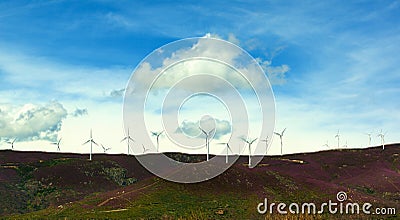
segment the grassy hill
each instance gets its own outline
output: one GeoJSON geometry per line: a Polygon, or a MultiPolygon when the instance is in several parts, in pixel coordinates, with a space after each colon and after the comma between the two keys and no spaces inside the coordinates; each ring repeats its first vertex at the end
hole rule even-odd
{"type": "MultiPolygon", "coordinates": [[[[154,176],[141,166],[133,156],[96,154],[93,161],[87,161],[87,155],[34,152],[0,151],[0,215],[6,218],[17,219],[37,218],[102,219],[222,219],[296,219],[300,218],[313,219],[344,219],[372,218],[371,216],[359,215],[333,215],[326,213],[319,215],[262,215],[257,212],[256,206],[266,198],[271,203],[285,202],[286,204],[308,202],[320,204],[329,200],[336,201],[336,193],[343,191],[347,193],[349,202],[372,203],[374,207],[395,207],[398,215],[372,216],[374,218],[400,218],[400,145],[388,145],[384,151],[380,148],[335,150],[312,153],[265,157],[257,167],[250,169],[246,166],[248,158],[242,157],[226,172],[215,178],[205,182],[193,184],[182,184],[166,181],[154,176]]],[[[193,157],[170,155],[168,156],[189,160],[193,157]]],[[[194,157],[197,160],[202,157],[194,157]]]]}

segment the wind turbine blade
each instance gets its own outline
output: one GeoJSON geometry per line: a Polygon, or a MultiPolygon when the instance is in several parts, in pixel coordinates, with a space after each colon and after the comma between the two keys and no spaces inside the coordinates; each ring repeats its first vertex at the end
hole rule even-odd
{"type": "Polygon", "coordinates": [[[282,136],[286,130],[286,128],[282,131],[282,136]]]}
{"type": "Polygon", "coordinates": [[[124,137],[126,138],[123,138],[120,142],[124,141],[129,137],[124,137]]]}
{"type": "Polygon", "coordinates": [[[130,137],[129,138],[130,140],[134,142],[136,141],[130,137]]]}
{"type": "Polygon", "coordinates": [[[85,142],[81,145],[84,145],[90,142],[92,140],[89,140],[85,142]]]}
{"type": "Polygon", "coordinates": [[[249,143],[248,140],[247,141],[244,137],[240,137],[241,140],[247,143],[249,143]]]}
{"type": "Polygon", "coordinates": [[[257,140],[259,138],[256,138],[249,143],[251,144],[257,140]]]}
{"type": "Polygon", "coordinates": [[[229,144],[227,142],[227,147],[233,154],[233,152],[229,144]]]}
{"type": "Polygon", "coordinates": [[[91,140],[91,142],[98,146],[99,146],[95,141],[91,140]]]}
{"type": "Polygon", "coordinates": [[[207,131],[206,133],[200,126],[199,129],[206,135],[207,135],[207,131]]]}
{"type": "Polygon", "coordinates": [[[281,136],[281,134],[276,132],[273,133],[279,136],[281,136]]]}
{"type": "Polygon", "coordinates": [[[154,136],[157,136],[159,134],[156,132],[152,132],[151,130],[151,134],[154,136]]]}

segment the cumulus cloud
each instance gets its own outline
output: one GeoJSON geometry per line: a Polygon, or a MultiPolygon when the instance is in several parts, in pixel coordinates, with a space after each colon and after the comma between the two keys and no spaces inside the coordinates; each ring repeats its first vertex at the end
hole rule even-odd
{"type": "MultiPolygon", "coordinates": [[[[271,61],[265,61],[259,58],[253,63],[245,53],[237,47],[231,47],[218,41],[211,41],[207,38],[222,38],[217,35],[208,34],[192,44],[175,51],[164,51],[144,62],[138,67],[134,76],[134,80],[136,81],[135,88],[129,88],[137,91],[141,91],[141,86],[152,85],[152,92],[158,92],[155,90],[171,88],[183,79],[196,75],[203,75],[205,74],[225,80],[237,89],[251,89],[255,87],[261,88],[266,85],[264,83],[266,75],[270,79],[271,84],[285,84],[285,74],[290,70],[289,65],[273,66],[271,61]],[[260,65],[267,75],[262,74],[258,65],[260,65]],[[226,63],[233,65],[235,68],[225,64],[226,63]],[[201,59],[206,57],[211,59],[201,59]],[[153,82],[156,77],[157,80],[153,82]]],[[[217,80],[209,80],[212,78],[201,78],[204,80],[189,81],[185,81],[186,86],[182,89],[197,91],[198,89],[207,88],[208,91],[218,91],[227,90],[227,86],[223,87],[217,80]]],[[[238,43],[237,38],[233,35],[229,35],[227,40],[238,43]]]]}
{"type": "Polygon", "coordinates": [[[231,132],[231,126],[230,122],[226,120],[212,119],[208,119],[206,120],[194,121],[190,121],[186,120],[182,122],[179,128],[177,128],[176,132],[178,133],[182,133],[192,137],[199,137],[203,138],[204,136],[202,132],[200,131],[199,127],[200,127],[206,131],[209,131],[215,128],[214,132],[212,134],[213,138],[218,139],[222,136],[227,134],[231,132]]]}
{"type": "Polygon", "coordinates": [[[22,141],[37,140],[41,139],[55,141],[57,138],[57,133],[61,127],[63,119],[67,117],[67,112],[61,103],[54,101],[44,105],[26,104],[22,106],[4,105],[0,105],[0,136],[3,138],[17,138],[22,141]]]}
{"type": "Polygon", "coordinates": [[[81,109],[77,108],[75,110],[71,115],[75,117],[79,117],[81,116],[88,115],[88,110],[85,108],[81,109]]]}
{"type": "Polygon", "coordinates": [[[289,66],[284,64],[279,66],[271,66],[272,62],[263,60],[260,58],[255,59],[257,60],[264,71],[266,73],[271,84],[276,85],[281,85],[286,83],[286,73],[291,70],[289,66]]]}

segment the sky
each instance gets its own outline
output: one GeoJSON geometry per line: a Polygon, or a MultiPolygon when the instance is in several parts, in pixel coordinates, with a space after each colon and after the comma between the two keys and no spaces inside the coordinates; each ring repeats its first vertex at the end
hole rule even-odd
{"type": "MultiPolygon", "coordinates": [[[[377,136],[381,129],[386,134],[385,141],[391,143],[400,142],[400,101],[400,72],[399,68],[400,34],[400,1],[185,1],[136,2],[128,1],[0,1],[0,149],[10,149],[8,141],[17,138],[14,150],[56,151],[56,146],[49,144],[61,138],[61,152],[88,153],[89,147],[81,145],[88,139],[91,128],[95,141],[112,148],[107,153],[126,153],[126,144],[120,142],[125,135],[123,120],[123,98],[125,89],[133,72],[145,57],[163,45],[186,38],[207,36],[223,39],[238,45],[254,57],[263,69],[271,84],[275,96],[276,116],[275,130],[279,132],[287,128],[283,137],[284,153],[308,152],[326,150],[326,142],[332,148],[337,148],[336,132],[340,130],[340,147],[346,144],[350,147],[359,148],[368,146],[368,137],[365,133],[372,133],[372,145],[377,145],[381,142],[377,136]]],[[[229,121],[221,115],[217,122],[220,131],[211,144],[211,148],[221,150],[219,143],[224,135],[229,135],[229,121]]],[[[280,154],[280,140],[275,134],[267,154],[280,154]]],[[[180,121],[183,131],[189,132],[200,119],[191,118],[184,122],[185,118],[180,121]]],[[[191,115],[196,115],[196,103],[204,102],[200,99],[189,103],[190,109],[194,109],[191,115]]],[[[167,143],[167,136],[163,134],[160,138],[161,145],[167,143]]],[[[141,151],[141,143],[134,143],[132,148],[141,151]]],[[[93,152],[102,153],[102,148],[96,146],[93,152]]],[[[133,128],[130,134],[136,139],[133,128]]]]}

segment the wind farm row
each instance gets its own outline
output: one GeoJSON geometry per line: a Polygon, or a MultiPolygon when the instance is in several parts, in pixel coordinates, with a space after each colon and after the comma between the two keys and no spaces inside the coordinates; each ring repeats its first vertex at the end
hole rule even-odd
{"type": "MultiPolygon", "coordinates": [[[[199,129],[205,138],[206,156],[206,160],[209,161],[210,159],[210,141],[215,133],[216,132],[215,128],[207,131],[199,127],[199,129]]],[[[89,160],[92,160],[93,150],[93,145],[97,146],[102,148],[104,153],[112,149],[104,145],[95,141],[92,133],[92,129],[90,129],[90,134],[89,139],[82,144],[83,145],[90,144],[89,160]]],[[[135,141],[131,134],[128,128],[126,135],[120,142],[126,141],[127,149],[127,155],[131,155],[134,151],[132,148],[132,146],[135,141]]],[[[258,138],[250,138],[240,137],[241,140],[247,144],[248,150],[248,162],[249,166],[251,165],[252,149],[251,147],[253,143],[257,141],[258,138]]],[[[341,138],[340,130],[339,129],[334,137],[337,141],[337,146],[330,146],[328,141],[321,147],[325,147],[329,149],[335,149],[348,148],[347,142],[342,146],[340,146],[340,142],[341,138]]],[[[164,131],[157,132],[151,131],[150,133],[156,140],[156,152],[160,152],[160,138],[164,131]]],[[[285,127],[281,132],[273,132],[280,140],[280,155],[284,155],[283,150],[284,145],[283,143],[283,139],[286,129],[285,127]]],[[[235,152],[233,151],[229,142],[222,142],[217,144],[226,146],[226,163],[228,163],[228,158],[230,154],[235,154],[235,152]]],[[[271,144],[271,137],[268,136],[263,139],[260,139],[261,142],[265,142],[265,155],[267,155],[269,148],[271,144]]],[[[386,131],[384,134],[381,129],[376,137],[380,138],[380,143],[384,151],[385,148],[385,139],[386,131]]],[[[5,142],[10,145],[13,151],[15,147],[15,143],[19,139],[15,138],[13,139],[9,139],[5,142]]],[[[61,151],[60,146],[62,139],[62,137],[55,142],[50,142],[51,145],[55,145],[57,147],[57,151],[61,151]]],[[[368,138],[368,146],[371,146],[371,141],[373,136],[372,131],[368,133],[364,133],[368,138]]],[[[151,152],[151,148],[146,148],[144,144],[141,144],[142,150],[142,154],[145,154],[151,152]]],[[[241,154],[240,148],[237,154],[241,154]]]]}

